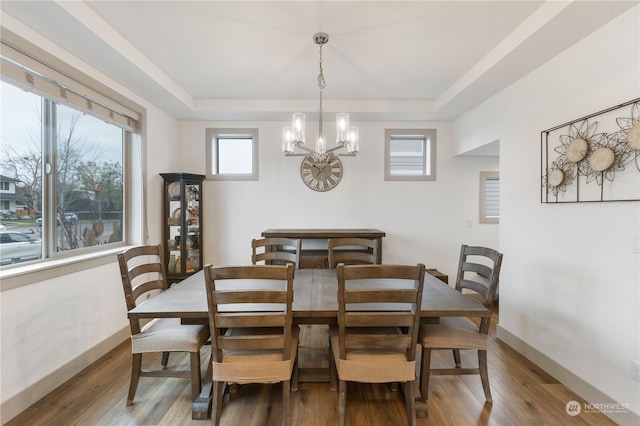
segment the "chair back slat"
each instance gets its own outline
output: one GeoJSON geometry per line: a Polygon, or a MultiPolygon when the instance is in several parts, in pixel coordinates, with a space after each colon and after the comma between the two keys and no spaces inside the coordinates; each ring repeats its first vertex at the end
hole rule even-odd
{"type": "Polygon", "coordinates": [[[395,265],[351,265],[337,264],[338,286],[338,323],[340,350],[340,358],[345,360],[350,351],[364,349],[394,349],[406,352],[407,360],[414,361],[418,334],[425,267],[421,264],[415,266],[395,265]]]}
{"type": "Polygon", "coordinates": [[[329,268],[334,269],[340,262],[347,265],[362,264],[374,264],[378,263],[378,241],[374,239],[358,238],[353,237],[349,238],[334,238],[328,240],[328,254],[329,268]]]}
{"type": "Polygon", "coordinates": [[[403,313],[405,312],[350,312],[345,314],[345,327],[383,327],[392,324],[396,327],[409,327],[413,326],[414,316],[413,312],[403,313]]]}
{"type": "MultiPolygon", "coordinates": [[[[149,292],[168,289],[168,285],[164,263],[162,261],[162,253],[160,245],[145,245],[128,249],[117,255],[125,299],[128,311],[134,308],[139,304],[138,299],[147,299],[142,297],[149,292]]],[[[131,335],[139,334],[140,330],[140,320],[134,319],[130,319],[131,335]]]]}
{"type": "Polygon", "coordinates": [[[281,291],[272,290],[264,291],[257,290],[250,293],[246,291],[217,291],[214,295],[214,303],[220,304],[243,303],[286,303],[286,299],[287,295],[281,291]]]}
{"type": "Polygon", "coordinates": [[[363,289],[355,289],[345,293],[345,303],[413,303],[415,296],[415,289],[408,289],[404,290],[400,289],[376,289],[369,290],[363,289]]]}
{"type": "Polygon", "coordinates": [[[218,313],[216,316],[216,322],[221,328],[238,327],[284,327],[286,323],[286,315],[284,315],[280,312],[269,312],[261,313],[249,316],[242,312],[238,313],[231,312],[227,313],[218,313]]]}
{"type": "Polygon", "coordinates": [[[228,267],[216,267],[208,265],[204,268],[209,312],[209,323],[212,336],[212,357],[215,362],[222,362],[224,350],[237,350],[258,352],[267,350],[271,351],[276,350],[282,354],[282,359],[287,360],[290,356],[293,317],[292,313],[294,264],[286,265],[259,265],[228,267]]]}
{"type": "Polygon", "coordinates": [[[349,334],[346,338],[346,345],[352,350],[375,350],[405,348],[410,347],[412,338],[410,335],[402,334],[387,334],[383,335],[373,334],[369,335],[363,334],[349,334]]]}
{"type": "Polygon", "coordinates": [[[252,239],[252,264],[255,265],[259,262],[265,262],[265,264],[270,264],[281,265],[289,263],[293,263],[297,270],[300,264],[301,244],[301,240],[283,237],[268,237],[270,238],[256,239],[252,239]]]}
{"type": "Polygon", "coordinates": [[[233,337],[219,336],[217,339],[217,345],[218,349],[223,350],[246,351],[282,349],[285,343],[285,335],[258,336],[250,335],[249,336],[233,337]]]}

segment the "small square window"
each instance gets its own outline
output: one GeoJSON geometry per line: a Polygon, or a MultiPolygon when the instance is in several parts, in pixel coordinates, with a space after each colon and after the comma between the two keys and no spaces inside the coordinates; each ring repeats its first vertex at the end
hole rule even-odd
{"type": "Polygon", "coordinates": [[[419,180],[436,180],[435,167],[436,129],[387,129],[385,132],[385,180],[389,181],[398,180],[408,181],[419,180]]]}
{"type": "Polygon", "coordinates": [[[258,180],[258,129],[206,129],[207,151],[207,179],[212,180],[258,180]]]}

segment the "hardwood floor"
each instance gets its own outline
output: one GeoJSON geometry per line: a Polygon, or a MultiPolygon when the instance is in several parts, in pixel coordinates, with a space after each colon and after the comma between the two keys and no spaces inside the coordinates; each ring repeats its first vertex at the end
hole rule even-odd
{"type": "MultiPolygon", "coordinates": [[[[582,413],[574,417],[568,415],[565,409],[567,402],[574,400],[583,405],[584,401],[554,379],[495,338],[496,316],[490,336],[489,370],[493,404],[485,403],[479,376],[439,376],[431,378],[427,418],[418,418],[418,425],[610,425],[616,424],[600,413],[582,413]]],[[[167,378],[141,378],[133,407],[125,405],[130,376],[130,342],[125,342],[92,365],[6,424],[7,426],[24,425],[208,425],[211,421],[196,421],[191,419],[190,385],[188,380],[167,378]]],[[[358,384],[352,383],[347,398],[347,425],[379,425],[384,426],[407,425],[402,395],[385,385],[358,384]]],[[[226,426],[281,425],[281,389],[279,385],[244,385],[226,399],[221,424],[226,426]]],[[[293,425],[318,426],[337,424],[337,392],[330,392],[328,383],[301,383],[298,392],[292,393],[293,425]]],[[[319,326],[304,326],[304,331],[300,343],[299,358],[301,365],[313,367],[328,365],[328,353],[317,348],[327,348],[326,330],[319,326]]],[[[450,351],[434,352],[432,365],[449,365],[452,357],[450,351]]],[[[181,364],[186,368],[189,362],[188,354],[171,354],[169,366],[181,364]]],[[[477,363],[474,353],[463,353],[463,363],[477,363]]],[[[145,365],[159,366],[160,357],[147,356],[145,365]]],[[[208,358],[208,346],[202,353],[203,371],[208,358]]]]}

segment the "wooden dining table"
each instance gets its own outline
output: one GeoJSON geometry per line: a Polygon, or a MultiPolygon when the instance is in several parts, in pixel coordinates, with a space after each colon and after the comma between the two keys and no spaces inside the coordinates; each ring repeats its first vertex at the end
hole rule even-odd
{"type": "MultiPolygon", "coordinates": [[[[293,316],[294,324],[337,324],[337,314],[338,310],[337,291],[338,287],[336,269],[300,269],[295,271],[294,286],[293,316]]],[[[151,298],[128,312],[128,317],[133,319],[156,318],[181,318],[185,323],[204,322],[208,321],[208,310],[205,286],[204,272],[200,271],[180,282],[174,284],[167,290],[151,298]]],[[[420,314],[422,323],[437,321],[441,317],[491,317],[491,311],[475,300],[460,293],[428,272],[425,275],[422,304],[420,314]]],[[[207,419],[210,413],[212,384],[209,364],[200,395],[193,403],[192,412],[192,419],[207,419]]]]}

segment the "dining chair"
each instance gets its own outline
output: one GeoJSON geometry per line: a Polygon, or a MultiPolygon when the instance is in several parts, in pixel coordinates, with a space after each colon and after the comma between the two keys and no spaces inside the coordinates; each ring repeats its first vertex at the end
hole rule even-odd
{"type": "MultiPolygon", "coordinates": [[[[482,318],[478,325],[469,318],[459,317],[441,317],[438,324],[429,324],[423,325],[420,334],[420,343],[422,347],[422,355],[420,389],[421,397],[424,401],[428,401],[429,379],[431,375],[479,374],[487,402],[492,402],[488,376],[487,357],[488,334],[491,317],[482,318]],[[453,350],[455,368],[442,368],[432,369],[430,365],[432,350],[448,349],[453,350]],[[477,351],[478,363],[478,368],[461,368],[460,350],[470,350],[477,351]]],[[[503,255],[496,250],[484,247],[461,245],[459,263],[455,286],[456,290],[468,295],[481,303],[487,308],[492,309],[496,294],[503,255]]]]}
{"type": "Polygon", "coordinates": [[[356,238],[346,238],[334,238],[328,240],[328,260],[330,269],[335,269],[338,264],[342,263],[346,265],[363,264],[378,264],[378,242],[376,239],[356,238]]]}
{"type": "Polygon", "coordinates": [[[282,425],[291,425],[290,391],[292,374],[296,366],[299,329],[293,326],[293,316],[292,311],[294,268],[293,264],[282,265],[263,265],[216,267],[209,265],[205,266],[205,275],[209,322],[212,335],[212,364],[213,398],[212,421],[217,426],[220,422],[226,384],[267,383],[282,383],[282,425]]]}
{"type": "Polygon", "coordinates": [[[414,383],[416,379],[415,362],[425,268],[422,263],[415,266],[395,265],[349,265],[339,264],[337,268],[338,286],[338,325],[330,327],[330,363],[332,390],[338,379],[338,393],[339,425],[343,426],[345,422],[347,382],[380,383],[403,383],[408,425],[414,426],[416,422],[414,383]]]}
{"type": "Polygon", "coordinates": [[[296,269],[300,267],[301,239],[296,239],[281,237],[268,237],[270,238],[256,239],[252,239],[252,264],[255,265],[259,262],[263,261],[267,264],[280,264],[293,263],[296,269]]]}
{"type": "MultiPolygon", "coordinates": [[[[140,377],[182,377],[191,379],[191,392],[193,401],[199,395],[201,384],[200,350],[209,338],[209,327],[205,325],[182,325],[179,318],[155,318],[143,325],[139,319],[130,319],[132,351],[132,369],[130,386],[126,405],[132,405],[140,377]],[[166,370],[170,352],[190,352],[190,371],[166,370]],[[161,370],[142,370],[143,353],[162,353],[161,370]]],[[[127,310],[131,310],[154,294],[168,289],[165,267],[161,259],[161,247],[157,245],[146,245],[128,249],[117,255],[126,302],[127,310]]]]}

